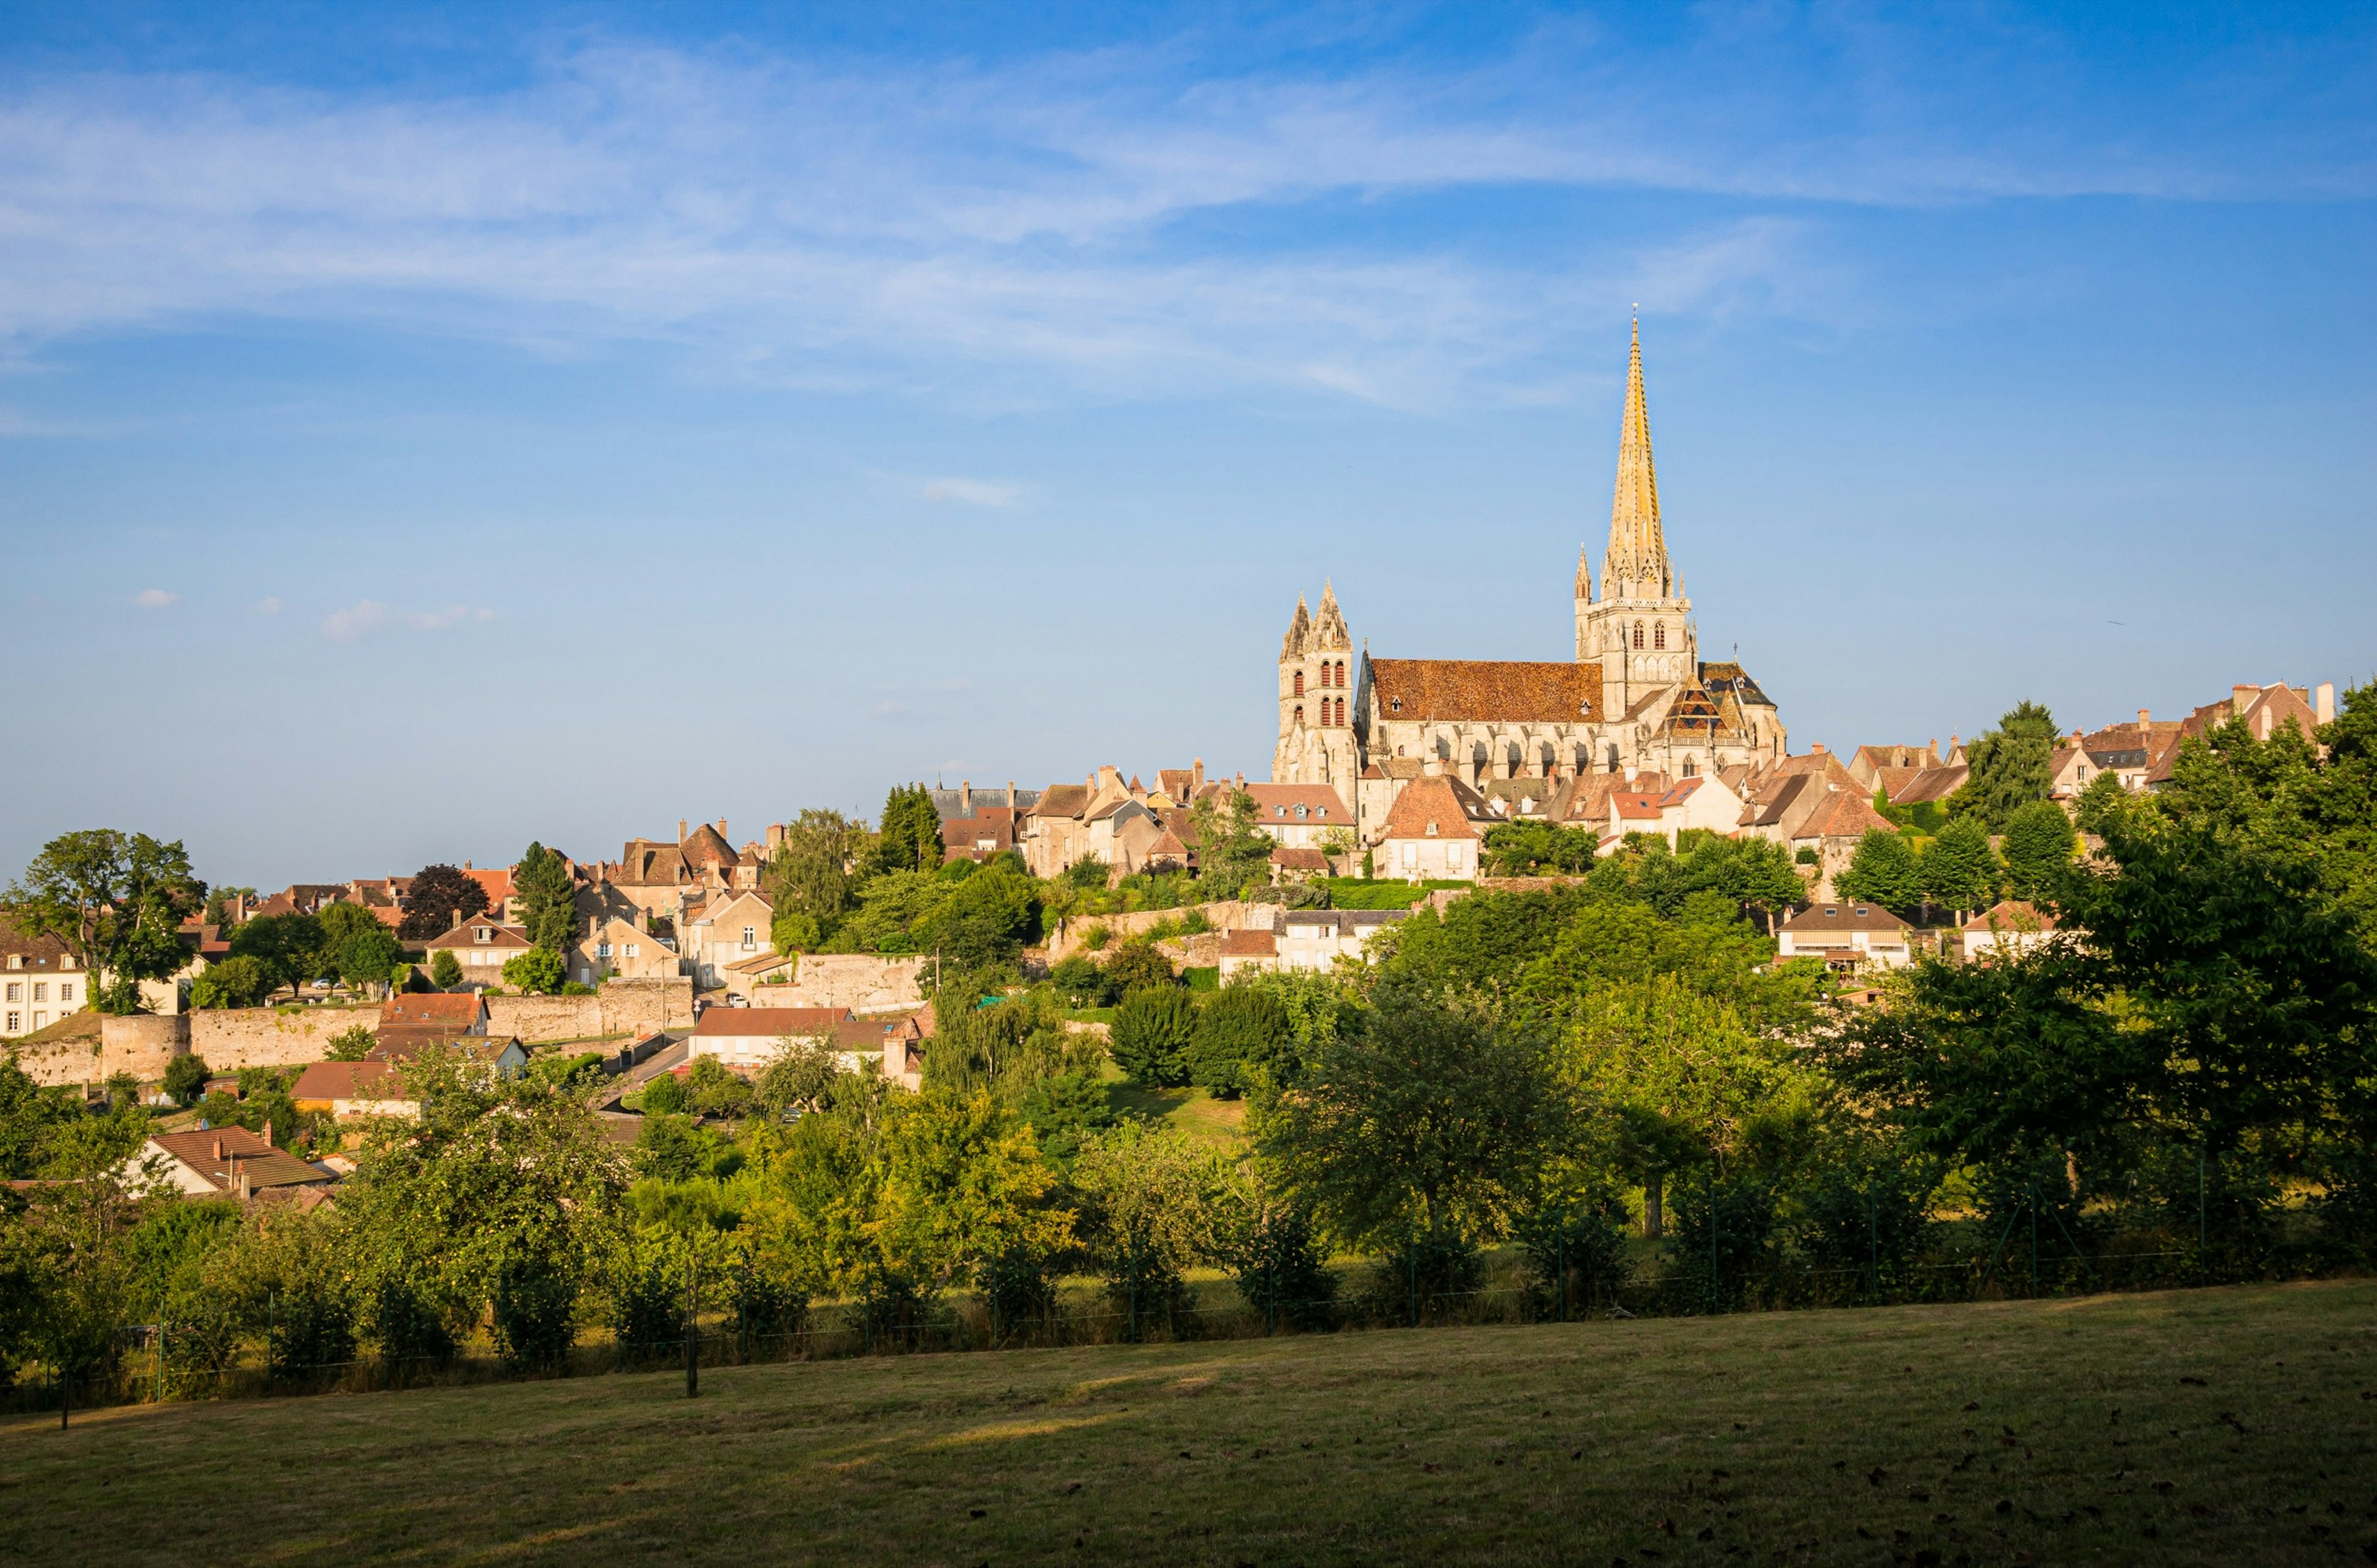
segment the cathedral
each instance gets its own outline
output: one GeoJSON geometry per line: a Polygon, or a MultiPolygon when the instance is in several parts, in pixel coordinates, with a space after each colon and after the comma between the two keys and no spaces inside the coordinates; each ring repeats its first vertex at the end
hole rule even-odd
{"type": "Polygon", "coordinates": [[[1453,776],[1489,796],[1535,796],[1585,773],[1658,774],[1670,782],[1785,757],[1787,738],[1774,705],[1738,664],[1702,662],[1690,603],[1669,560],[1662,526],[1649,429],[1638,324],[1633,334],[1609,533],[1596,595],[1588,558],[1581,551],[1574,583],[1574,659],[1563,663],[1376,658],[1356,649],[1332,589],[1325,586],[1316,615],[1300,597],[1278,659],[1279,728],[1272,772],[1273,784],[1332,784],[1352,808],[1362,843],[1375,839],[1403,787],[1420,776],[1453,776]]]}

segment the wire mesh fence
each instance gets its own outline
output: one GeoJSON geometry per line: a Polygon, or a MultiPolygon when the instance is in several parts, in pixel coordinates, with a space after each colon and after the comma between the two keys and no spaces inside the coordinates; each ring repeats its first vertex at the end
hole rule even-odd
{"type": "Polygon", "coordinates": [[[1474,1270],[1450,1272],[1420,1251],[1333,1263],[1320,1273],[1324,1290],[1302,1294],[1268,1288],[1261,1274],[1200,1276],[1170,1290],[1080,1277],[1055,1282],[1033,1310],[1001,1312],[996,1293],[968,1290],[891,1300],[775,1301],[764,1323],[736,1307],[677,1315],[665,1334],[627,1335],[583,1326],[558,1350],[533,1361],[496,1354],[484,1335],[446,1353],[402,1355],[375,1347],[335,1359],[289,1356],[269,1304],[265,1322],[205,1331],[171,1322],[125,1325],[101,1362],[68,1379],[43,1369],[0,1391],[0,1407],[18,1414],[194,1399],[278,1397],[684,1369],[690,1387],[703,1369],[783,1361],[1280,1335],[1972,1301],[2165,1288],[2319,1273],[2317,1253],[2300,1249],[2220,1249],[2207,1235],[2132,1231],[2084,1238],[2038,1211],[2015,1211],[2009,1218],[1933,1222],[1915,1257],[1885,1257],[1878,1239],[1863,1264],[1822,1263],[1793,1249],[1771,1248],[1752,1266],[1729,1268],[1726,1250],[1634,1246],[1624,1258],[1576,1260],[1509,1247],[1473,1255],[1474,1270]]]}

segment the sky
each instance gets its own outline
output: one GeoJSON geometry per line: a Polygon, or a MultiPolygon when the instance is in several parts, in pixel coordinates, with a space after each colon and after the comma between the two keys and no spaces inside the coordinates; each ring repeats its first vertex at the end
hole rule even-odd
{"type": "Polygon", "coordinates": [[[1029,784],[1188,764],[1267,777],[1278,643],[1297,599],[1332,581],[1354,635],[1384,657],[1569,658],[1576,553],[1606,542],[1630,316],[1639,310],[1665,528],[1709,658],[1738,655],[1779,704],[1794,749],[1974,736],[2025,698],[2081,726],[2210,702],[2237,681],[2361,684],[2377,653],[2377,9],[2368,6],[838,6],[0,5],[0,879],[62,831],[104,825],[183,840],[208,881],[261,887],[408,872],[433,859],[508,864],[532,837],[585,858],[721,816],[737,843],[811,805],[873,814],[899,781],[1029,784]]]}

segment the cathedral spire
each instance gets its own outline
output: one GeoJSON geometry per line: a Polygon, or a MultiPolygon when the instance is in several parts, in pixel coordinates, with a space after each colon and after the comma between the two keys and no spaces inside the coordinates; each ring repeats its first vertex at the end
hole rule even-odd
{"type": "Polygon", "coordinates": [[[1307,650],[1311,629],[1311,617],[1305,599],[1300,593],[1297,605],[1290,626],[1283,640],[1282,661],[1302,656],[1307,650]]]}
{"type": "Polygon", "coordinates": [[[1589,562],[1589,545],[1581,545],[1574,586],[1574,597],[1579,601],[1589,601],[1592,596],[1592,581],[1589,562]]]}
{"type": "Polygon", "coordinates": [[[1665,597],[1670,595],[1669,569],[1661,524],[1644,389],[1638,317],[1632,329],[1628,384],[1608,544],[1603,573],[1605,596],[1665,597]]]}

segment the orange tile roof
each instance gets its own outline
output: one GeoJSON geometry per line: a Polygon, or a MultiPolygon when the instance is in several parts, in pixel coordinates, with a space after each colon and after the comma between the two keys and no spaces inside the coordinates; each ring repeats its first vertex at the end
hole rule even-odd
{"type": "Polygon", "coordinates": [[[1556,662],[1432,660],[1373,660],[1369,662],[1377,711],[1390,719],[1571,723],[1602,716],[1601,670],[1599,664],[1556,662]]]}
{"type": "Polygon", "coordinates": [[[477,993],[398,993],[385,1000],[379,1017],[380,1027],[447,1028],[464,1033],[478,1025],[485,1016],[484,1001],[477,993]]]}
{"type": "Polygon", "coordinates": [[[1474,793],[1451,779],[1435,775],[1415,780],[1400,794],[1389,814],[1381,839],[1480,839],[1483,834],[1472,824],[1472,811],[1482,812],[1483,803],[1474,793]]]}
{"type": "Polygon", "coordinates": [[[1879,814],[1864,794],[1852,790],[1832,792],[1790,835],[1795,840],[1825,837],[1860,837],[1871,828],[1894,829],[1894,825],[1879,814]]]}
{"type": "Polygon", "coordinates": [[[1219,952],[1222,957],[1276,957],[1276,933],[1269,929],[1240,928],[1224,932],[1219,952]]]}
{"type": "Polygon", "coordinates": [[[732,1008],[713,1006],[705,1010],[694,1032],[699,1037],[797,1036],[828,1032],[853,1016],[847,1008],[823,1007],[732,1008]]]}

